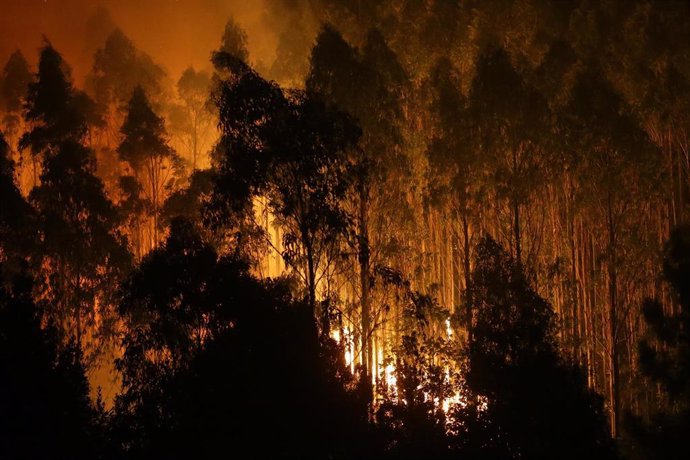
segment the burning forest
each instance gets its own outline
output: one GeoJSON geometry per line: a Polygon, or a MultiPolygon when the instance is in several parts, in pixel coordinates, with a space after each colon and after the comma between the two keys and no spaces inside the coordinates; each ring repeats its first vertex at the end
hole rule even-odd
{"type": "Polygon", "coordinates": [[[678,0],[394,0],[375,2],[356,0],[101,0],[4,0],[0,6],[0,459],[322,458],[327,459],[685,459],[689,456],[690,406],[690,3],[678,0]]]}

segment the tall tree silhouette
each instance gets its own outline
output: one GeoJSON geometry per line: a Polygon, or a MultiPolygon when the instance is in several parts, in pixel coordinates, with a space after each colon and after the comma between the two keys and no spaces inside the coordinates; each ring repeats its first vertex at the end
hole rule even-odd
{"type": "Polygon", "coordinates": [[[249,54],[247,47],[247,34],[235,21],[231,16],[227,21],[222,35],[220,48],[218,51],[229,54],[242,61],[248,63],[249,54]]]}
{"type": "Polygon", "coordinates": [[[154,112],[142,87],[136,86],[127,106],[127,114],[120,131],[123,138],[117,149],[121,159],[128,163],[139,181],[146,184],[145,189],[152,207],[153,227],[153,246],[158,244],[160,209],[165,197],[166,188],[170,188],[170,181],[173,179],[178,158],[176,154],[167,143],[164,120],[154,112]]]}
{"type": "MultiPolygon", "coordinates": [[[[486,406],[478,415],[489,422],[480,431],[469,435],[470,439],[483,439],[494,454],[506,458],[613,458],[613,443],[608,433],[601,399],[588,389],[581,372],[560,358],[556,343],[555,315],[550,305],[533,290],[527,281],[522,264],[508,254],[491,237],[483,237],[475,251],[475,264],[470,285],[474,323],[472,340],[468,346],[468,363],[467,384],[471,392],[482,397],[486,406]]],[[[474,403],[482,404],[480,398],[474,403]]]]}
{"type": "Polygon", "coordinates": [[[189,160],[192,171],[196,171],[199,167],[201,156],[209,145],[209,138],[214,118],[209,106],[209,102],[212,80],[208,72],[201,70],[197,72],[191,65],[182,74],[177,83],[177,92],[183,103],[175,107],[170,114],[171,130],[177,129],[183,134],[185,146],[188,148],[190,156],[189,160]]]}
{"type": "Polygon", "coordinates": [[[120,218],[118,211],[106,196],[101,181],[95,175],[94,152],[80,143],[87,132],[88,111],[94,107],[86,96],[73,88],[60,55],[48,43],[41,52],[37,80],[31,84],[25,115],[33,128],[21,138],[34,152],[43,154],[41,184],[32,190],[30,200],[38,212],[40,241],[38,256],[40,271],[39,284],[49,299],[48,315],[67,338],[74,337],[80,348],[85,330],[100,316],[101,324],[106,324],[108,296],[121,272],[128,264],[129,255],[126,249],[126,242],[119,230],[120,218]],[[97,302],[102,308],[96,311],[97,302]]]}
{"type": "Polygon", "coordinates": [[[687,225],[675,229],[666,245],[663,269],[663,278],[672,287],[675,307],[667,313],[659,301],[648,299],[643,306],[644,317],[648,327],[648,336],[639,343],[639,356],[642,373],[651,381],[660,385],[664,392],[663,409],[653,414],[648,422],[638,419],[632,420],[631,427],[639,443],[651,458],[681,459],[686,452],[687,436],[690,425],[690,263],[690,229],[687,225]]]}
{"type": "Polygon", "coordinates": [[[0,131],[0,200],[3,204],[0,210],[0,261],[4,262],[4,268],[13,267],[17,259],[21,260],[31,253],[34,247],[35,232],[34,211],[21,194],[15,183],[15,164],[11,157],[11,150],[0,131]]]}
{"type": "Polygon", "coordinates": [[[658,158],[654,154],[655,150],[648,137],[625,109],[621,98],[601,76],[591,69],[580,74],[574,84],[566,109],[564,133],[575,148],[577,171],[581,176],[583,200],[590,204],[596,219],[596,224],[604,237],[602,243],[601,254],[605,262],[607,300],[605,318],[609,375],[607,380],[611,412],[612,433],[617,436],[620,432],[622,396],[621,386],[622,374],[621,346],[623,339],[625,319],[633,305],[624,305],[621,287],[625,281],[626,252],[622,249],[642,236],[635,231],[639,224],[631,210],[637,200],[652,196],[658,188],[658,158]]]}
{"type": "Polygon", "coordinates": [[[540,173],[542,155],[537,154],[541,144],[540,134],[543,130],[548,113],[548,108],[544,99],[514,68],[506,51],[499,48],[488,47],[478,58],[476,73],[469,92],[469,115],[472,135],[471,142],[488,159],[495,196],[500,200],[505,200],[511,215],[511,247],[517,261],[522,261],[523,244],[521,208],[528,202],[529,195],[542,177],[540,173]]]}
{"type": "MultiPolygon", "coordinates": [[[[316,314],[317,300],[317,285],[327,269],[326,263],[337,249],[337,242],[346,224],[346,217],[339,203],[346,190],[346,166],[344,152],[355,143],[360,132],[344,113],[328,109],[322,102],[306,93],[296,91],[286,95],[275,84],[267,82],[241,61],[226,53],[215,53],[215,64],[230,70],[234,76],[223,81],[215,97],[220,116],[222,157],[212,205],[217,215],[253,216],[253,197],[267,197],[271,209],[285,228],[282,254],[285,260],[304,281],[307,302],[316,314]]],[[[328,308],[324,307],[320,313],[324,334],[328,328],[328,308]]]]}
{"type": "Polygon", "coordinates": [[[392,246],[394,235],[375,230],[388,227],[393,217],[406,210],[406,205],[399,187],[400,181],[404,181],[409,163],[401,152],[402,136],[402,100],[408,83],[406,74],[378,30],[372,30],[368,33],[363,53],[349,45],[332,26],[326,24],[319,34],[312,52],[310,69],[306,83],[307,90],[321,97],[330,105],[351,115],[360,125],[362,135],[357,146],[347,152],[347,160],[350,164],[351,186],[345,201],[345,207],[353,224],[347,241],[355,252],[358,269],[358,283],[361,349],[365,372],[372,372],[372,339],[374,319],[381,316],[381,311],[372,311],[375,303],[372,290],[374,267],[388,265],[390,254],[383,253],[382,248],[392,246]]]}
{"type": "Polygon", "coordinates": [[[38,70],[34,80],[29,85],[29,91],[25,105],[25,120],[30,129],[21,136],[20,143],[20,149],[30,147],[34,155],[48,154],[63,142],[70,140],[81,141],[86,135],[90,122],[99,122],[98,113],[95,105],[86,94],[74,88],[71,80],[70,71],[60,54],[47,41],[40,52],[38,70]]]}
{"type": "Polygon", "coordinates": [[[106,135],[105,144],[113,149],[119,140],[118,131],[126,113],[122,113],[137,86],[142,87],[146,94],[155,99],[162,95],[163,89],[162,81],[165,75],[163,69],[155,63],[151,56],[136,48],[131,39],[125,35],[121,29],[115,28],[108,36],[103,46],[96,51],[93,57],[93,65],[91,71],[87,77],[86,87],[93,96],[106,117],[106,135]]]}
{"type": "Polygon", "coordinates": [[[126,239],[120,231],[121,217],[118,210],[106,196],[101,182],[94,174],[94,152],[75,141],[65,141],[53,154],[44,160],[40,186],[31,191],[30,199],[39,215],[43,280],[50,302],[49,314],[67,336],[73,336],[80,347],[86,330],[97,324],[107,325],[113,290],[129,264],[129,256],[126,239]]]}
{"type": "Polygon", "coordinates": [[[22,111],[24,103],[28,93],[28,87],[32,77],[28,63],[20,50],[16,50],[10,56],[3,70],[2,76],[0,78],[0,108],[4,113],[2,122],[4,131],[9,139],[13,149],[16,148],[16,142],[20,133],[22,120],[22,111]]]}
{"type": "MultiPolygon", "coordinates": [[[[430,182],[432,201],[449,202],[452,211],[459,218],[461,229],[461,244],[463,281],[466,289],[470,284],[472,249],[473,244],[472,236],[476,231],[479,209],[485,186],[483,159],[480,154],[481,149],[472,143],[472,139],[471,118],[465,97],[462,92],[462,83],[458,70],[448,58],[440,58],[431,70],[428,80],[424,84],[429,97],[429,109],[432,126],[432,133],[427,152],[433,178],[430,182]]],[[[469,340],[471,342],[472,324],[471,299],[467,299],[465,310],[459,312],[469,340]]]]}

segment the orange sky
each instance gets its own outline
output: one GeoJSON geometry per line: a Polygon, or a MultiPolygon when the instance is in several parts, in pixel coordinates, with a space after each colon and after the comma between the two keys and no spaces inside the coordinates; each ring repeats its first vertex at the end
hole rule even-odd
{"type": "Polygon", "coordinates": [[[248,32],[250,53],[252,62],[263,61],[269,64],[273,58],[276,44],[275,34],[266,28],[263,20],[265,12],[264,0],[0,0],[0,66],[4,65],[10,53],[19,46],[31,64],[35,63],[44,33],[72,67],[76,82],[80,85],[91,64],[91,54],[96,45],[86,41],[86,21],[100,4],[108,9],[113,20],[135,43],[138,47],[148,53],[176,79],[184,68],[191,64],[198,68],[207,65],[211,50],[217,47],[228,16],[233,15],[237,22],[248,32]]]}

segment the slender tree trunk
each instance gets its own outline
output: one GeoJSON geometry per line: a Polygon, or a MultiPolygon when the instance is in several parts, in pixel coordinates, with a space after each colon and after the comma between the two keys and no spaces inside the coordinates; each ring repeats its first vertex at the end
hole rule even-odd
{"type": "MultiPolygon", "coordinates": [[[[521,265],[522,261],[521,246],[520,212],[520,204],[517,191],[513,190],[512,195],[513,221],[513,227],[515,250],[515,255],[518,265],[521,265]]],[[[518,171],[518,166],[517,149],[513,148],[511,152],[512,154],[512,168],[513,176],[516,176],[518,171]]]]}
{"type": "Polygon", "coordinates": [[[465,301],[466,313],[466,323],[468,343],[471,343],[472,339],[473,326],[472,317],[472,306],[473,300],[471,294],[470,283],[471,285],[470,260],[470,247],[469,226],[466,213],[463,213],[462,221],[463,233],[463,263],[465,286],[465,293],[466,297],[465,301]]]}
{"type": "Polygon", "coordinates": [[[610,391],[611,415],[611,424],[612,434],[615,439],[619,434],[620,392],[620,384],[619,379],[620,375],[618,350],[617,343],[617,279],[616,256],[616,233],[612,207],[613,207],[611,195],[609,191],[607,198],[607,221],[609,241],[609,262],[608,267],[609,289],[609,308],[608,315],[610,347],[610,382],[609,387],[610,391]]]}
{"type": "Polygon", "coordinates": [[[572,331],[574,344],[573,347],[573,352],[576,362],[580,363],[581,359],[580,340],[580,327],[578,319],[578,291],[577,268],[577,257],[575,241],[575,225],[572,210],[568,211],[568,225],[571,265],[571,276],[570,291],[572,310],[572,331]]]}
{"type": "Polygon", "coordinates": [[[513,227],[514,231],[515,249],[516,260],[518,264],[522,264],[521,247],[521,242],[520,219],[520,207],[517,199],[513,199],[513,211],[514,223],[513,227]]]}
{"type": "Polygon", "coordinates": [[[198,149],[199,141],[199,114],[196,110],[194,115],[193,132],[193,151],[192,168],[192,172],[197,170],[198,149]]]}
{"type": "Polygon", "coordinates": [[[372,350],[370,337],[371,333],[370,318],[369,291],[370,252],[368,230],[368,215],[367,210],[368,196],[365,177],[360,177],[359,192],[359,217],[358,254],[360,273],[361,309],[362,359],[365,370],[365,377],[367,376],[371,367],[372,350]]]}
{"type": "Polygon", "coordinates": [[[74,297],[75,308],[76,326],[76,343],[77,347],[80,352],[82,351],[82,313],[81,284],[81,276],[80,271],[81,270],[77,269],[75,296],[74,297]]]}
{"type": "MultiPolygon", "coordinates": [[[[303,240],[305,245],[305,249],[307,261],[307,270],[308,304],[313,318],[317,318],[316,313],[316,279],[314,257],[312,246],[306,237],[303,240]]],[[[321,334],[328,334],[328,317],[327,312],[322,312],[321,318],[322,328],[321,334]]]]}

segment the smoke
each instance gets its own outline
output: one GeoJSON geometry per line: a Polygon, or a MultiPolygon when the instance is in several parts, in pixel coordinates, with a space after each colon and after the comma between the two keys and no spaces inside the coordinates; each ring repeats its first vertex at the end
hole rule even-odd
{"type": "Polygon", "coordinates": [[[210,67],[209,59],[212,51],[218,47],[225,23],[231,15],[247,33],[250,58],[253,64],[269,67],[275,59],[278,36],[271,25],[265,0],[128,0],[6,0],[0,8],[0,65],[4,64],[11,53],[18,47],[30,62],[35,63],[44,35],[60,51],[71,66],[76,83],[81,86],[91,67],[94,51],[101,46],[109,32],[119,26],[138,48],[151,55],[175,81],[185,68],[192,64],[197,69],[210,67]]]}

